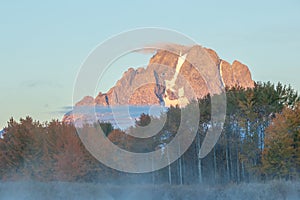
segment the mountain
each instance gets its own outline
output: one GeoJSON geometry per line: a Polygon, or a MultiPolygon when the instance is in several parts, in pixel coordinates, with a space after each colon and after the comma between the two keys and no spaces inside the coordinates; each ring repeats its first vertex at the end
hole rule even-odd
{"type": "MultiPolygon", "coordinates": [[[[204,48],[198,45],[190,47],[177,45],[173,45],[167,50],[157,50],[156,54],[151,58],[147,67],[135,69],[129,68],[111,89],[106,93],[101,92],[95,97],[87,96],[75,104],[75,108],[95,106],[122,105],[140,106],[161,105],[168,107],[174,105],[184,106],[189,103],[192,99],[202,98],[208,94],[216,94],[221,92],[220,86],[232,88],[234,86],[245,88],[250,88],[254,87],[254,81],[252,80],[249,68],[245,65],[238,61],[235,61],[231,64],[224,60],[220,59],[216,52],[212,49],[204,48]]],[[[88,118],[93,119],[93,115],[89,117],[81,112],[72,111],[64,116],[63,121],[68,122],[78,121],[79,123],[89,121],[88,118]]]]}
{"type": "Polygon", "coordinates": [[[186,91],[184,95],[188,101],[194,98],[200,98],[208,94],[209,91],[206,83],[211,84],[210,89],[211,93],[217,93],[219,85],[212,83],[216,80],[204,80],[202,74],[208,74],[208,77],[221,77],[220,81],[224,86],[229,87],[237,86],[245,88],[250,88],[254,87],[254,82],[251,77],[251,74],[247,66],[236,60],[231,64],[224,60],[220,59],[216,52],[211,49],[203,48],[200,46],[187,47],[181,46],[176,46],[172,52],[164,50],[159,51],[151,58],[147,68],[140,68],[136,69],[130,68],[126,71],[118,82],[106,93],[100,93],[94,98],[90,96],[86,96],[75,105],[78,106],[103,105],[152,105],[164,103],[168,105],[180,104],[178,100],[180,97],[179,92],[182,87],[186,91]],[[181,57],[174,53],[174,51],[186,55],[186,60],[183,60],[183,63],[179,70],[176,80],[174,78],[181,57]],[[200,74],[193,65],[199,63],[202,65],[208,64],[209,68],[203,68],[200,74]],[[167,83],[174,82],[174,88],[168,88],[167,83]]]}

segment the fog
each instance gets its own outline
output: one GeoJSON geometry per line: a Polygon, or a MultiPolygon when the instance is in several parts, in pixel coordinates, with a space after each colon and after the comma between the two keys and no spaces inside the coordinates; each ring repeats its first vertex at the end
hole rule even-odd
{"type": "Polygon", "coordinates": [[[257,183],[231,184],[215,186],[201,185],[169,186],[171,185],[113,185],[86,183],[78,183],[56,182],[45,183],[26,181],[21,182],[4,182],[0,183],[0,199],[11,200],[47,199],[51,200],[56,199],[70,199],[74,200],[89,199],[112,200],[133,200],[137,199],[150,200],[194,200],[198,199],[211,200],[249,200],[277,200],[296,200],[300,198],[300,182],[283,182],[275,181],[267,183],[257,183]]]}

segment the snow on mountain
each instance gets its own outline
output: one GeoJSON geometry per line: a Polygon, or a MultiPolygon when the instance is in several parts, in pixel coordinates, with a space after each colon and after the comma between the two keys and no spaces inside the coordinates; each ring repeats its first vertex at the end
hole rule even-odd
{"type": "Polygon", "coordinates": [[[2,130],[0,130],[0,138],[3,139],[4,129],[2,130]]]}

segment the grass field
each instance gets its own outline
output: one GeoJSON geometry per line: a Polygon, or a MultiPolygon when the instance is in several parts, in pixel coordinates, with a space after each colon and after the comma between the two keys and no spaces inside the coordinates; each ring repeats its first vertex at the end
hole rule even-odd
{"type": "Polygon", "coordinates": [[[300,199],[300,182],[280,182],[258,183],[252,183],[235,185],[217,186],[212,187],[203,185],[176,186],[162,185],[110,185],[86,183],[77,183],[55,182],[46,183],[34,182],[2,182],[0,185],[0,199],[15,200],[43,199],[48,200],[58,199],[71,200],[87,199],[114,200],[189,200],[196,200],[200,199],[207,200],[263,200],[295,200],[300,199]]]}

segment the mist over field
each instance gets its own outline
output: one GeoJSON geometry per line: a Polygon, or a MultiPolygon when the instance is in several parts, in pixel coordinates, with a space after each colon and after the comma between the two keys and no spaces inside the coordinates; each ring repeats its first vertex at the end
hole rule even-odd
{"type": "Polygon", "coordinates": [[[198,185],[179,186],[161,185],[109,185],[103,184],[81,183],[55,182],[44,183],[38,182],[21,182],[14,182],[0,183],[0,199],[11,200],[43,199],[48,200],[70,199],[75,200],[93,199],[106,200],[136,200],[140,199],[147,200],[194,200],[198,199],[211,200],[280,200],[297,200],[300,196],[300,182],[282,182],[276,181],[265,183],[245,183],[238,185],[222,185],[218,186],[198,185]]]}

